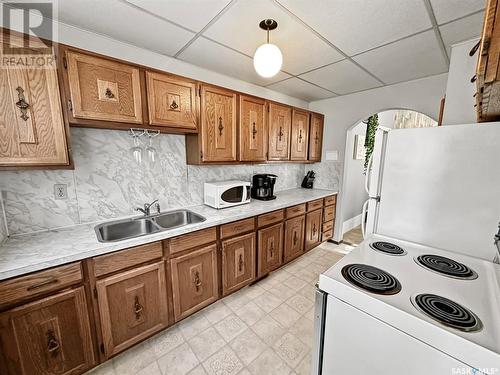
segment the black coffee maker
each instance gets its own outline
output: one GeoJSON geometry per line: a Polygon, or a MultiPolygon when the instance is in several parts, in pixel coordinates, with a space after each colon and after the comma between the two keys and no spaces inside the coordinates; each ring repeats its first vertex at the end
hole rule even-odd
{"type": "Polygon", "coordinates": [[[252,198],[260,200],[272,200],[276,198],[274,195],[274,187],[276,180],[277,176],[272,174],[258,174],[253,176],[252,180],[251,195],[252,198]]]}

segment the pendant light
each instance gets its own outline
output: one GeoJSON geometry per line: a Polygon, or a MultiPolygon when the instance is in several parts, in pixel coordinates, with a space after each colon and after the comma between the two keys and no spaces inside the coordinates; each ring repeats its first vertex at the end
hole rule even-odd
{"type": "Polygon", "coordinates": [[[254,68],[259,75],[265,78],[269,78],[275,76],[280,71],[283,60],[282,54],[279,48],[275,45],[269,42],[269,31],[277,28],[277,22],[272,19],[266,19],[261,21],[259,25],[260,28],[267,31],[267,43],[263,44],[256,49],[254,56],[254,68]]]}

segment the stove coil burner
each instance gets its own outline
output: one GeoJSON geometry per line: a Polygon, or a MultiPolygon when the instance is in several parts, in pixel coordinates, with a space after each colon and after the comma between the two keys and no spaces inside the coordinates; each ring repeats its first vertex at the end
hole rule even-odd
{"type": "Polygon", "coordinates": [[[343,267],[341,271],[344,278],[351,283],[363,289],[377,294],[388,295],[392,295],[398,293],[401,289],[401,284],[394,276],[378,268],[372,266],[361,264],[351,264],[343,267]]]}
{"type": "Polygon", "coordinates": [[[463,264],[448,258],[436,255],[427,254],[421,255],[416,258],[417,263],[425,268],[440,274],[454,278],[461,279],[469,279],[467,280],[475,279],[478,277],[476,272],[475,272],[467,266],[463,264]]]}
{"type": "Polygon", "coordinates": [[[444,297],[432,294],[420,294],[413,298],[412,297],[412,302],[416,308],[429,317],[449,327],[466,332],[471,332],[480,330],[482,328],[482,324],[478,317],[473,312],[457,303],[444,297]]]}
{"type": "Polygon", "coordinates": [[[399,246],[388,242],[379,241],[377,242],[370,243],[370,247],[375,250],[378,251],[391,255],[395,255],[397,256],[406,254],[405,250],[399,246]]]}

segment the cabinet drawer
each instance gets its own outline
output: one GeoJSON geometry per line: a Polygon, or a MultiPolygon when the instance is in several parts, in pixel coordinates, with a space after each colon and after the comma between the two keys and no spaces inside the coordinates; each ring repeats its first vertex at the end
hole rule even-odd
{"type": "Polygon", "coordinates": [[[328,222],[324,222],[322,228],[323,232],[327,231],[333,228],[333,221],[326,221],[328,222]]]}
{"type": "Polygon", "coordinates": [[[307,203],[307,212],[312,211],[320,208],[323,207],[323,199],[319,199],[317,200],[311,201],[307,203]]]}
{"type": "Polygon", "coordinates": [[[255,230],[255,225],[254,218],[246,219],[230,223],[229,224],[221,225],[220,229],[220,233],[221,239],[233,236],[247,232],[255,230]]]}
{"type": "Polygon", "coordinates": [[[333,226],[332,228],[328,230],[323,232],[322,235],[322,241],[325,241],[332,238],[333,236],[333,226]]]}
{"type": "Polygon", "coordinates": [[[301,204],[294,206],[286,208],[286,217],[287,219],[301,215],[305,213],[306,211],[306,204],[304,203],[305,204],[301,204]]]}
{"type": "Polygon", "coordinates": [[[336,195],[332,195],[324,198],[324,205],[327,206],[336,204],[336,195]]]}
{"type": "Polygon", "coordinates": [[[267,214],[261,215],[258,218],[258,227],[260,227],[268,225],[282,221],[284,218],[284,210],[278,210],[267,214]]]}
{"type": "Polygon", "coordinates": [[[222,280],[223,294],[226,295],[247,285],[255,279],[255,232],[222,241],[222,280]]]}
{"type": "Polygon", "coordinates": [[[94,258],[94,273],[97,277],[127,268],[136,265],[160,258],[162,257],[162,246],[161,241],[149,244],[143,245],[131,248],[111,254],[101,256],[94,258]]]}
{"type": "Polygon", "coordinates": [[[38,272],[25,276],[1,282],[0,285],[0,306],[20,301],[29,297],[35,296],[62,288],[82,281],[82,273],[80,261],[78,262],[43,271],[38,272]]]}
{"type": "Polygon", "coordinates": [[[169,241],[170,245],[169,246],[170,253],[171,255],[185,250],[203,245],[212,242],[216,242],[216,227],[212,227],[206,229],[187,234],[172,238],[169,241]]]}
{"type": "Polygon", "coordinates": [[[335,217],[335,206],[328,206],[324,208],[324,210],[323,221],[325,222],[332,221],[335,217]]]}

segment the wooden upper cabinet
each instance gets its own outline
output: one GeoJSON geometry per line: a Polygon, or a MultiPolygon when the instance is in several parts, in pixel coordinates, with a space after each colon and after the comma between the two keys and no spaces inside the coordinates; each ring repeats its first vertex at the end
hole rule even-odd
{"type": "Polygon", "coordinates": [[[266,108],[266,102],[262,99],[240,95],[239,98],[239,148],[240,152],[239,161],[266,161],[267,141],[266,108]]]}
{"type": "Polygon", "coordinates": [[[322,151],[323,136],[324,116],[316,113],[312,113],[310,121],[309,146],[309,161],[321,161],[322,151]]]}
{"type": "Polygon", "coordinates": [[[85,54],[69,50],[66,55],[67,76],[71,100],[72,116],[77,119],[109,121],[123,123],[132,123],[143,124],[140,75],[139,68],[134,66],[112,60],[85,54]]]}
{"type": "Polygon", "coordinates": [[[237,134],[236,129],[236,93],[231,91],[206,85],[202,85],[201,92],[201,159],[205,162],[213,162],[236,161],[236,138],[237,134]]]}
{"type": "Polygon", "coordinates": [[[178,128],[184,130],[188,130],[197,131],[198,116],[197,99],[197,83],[194,81],[166,74],[147,71],[146,76],[148,106],[149,120],[150,125],[169,127],[173,129],[178,128]]]}
{"type": "Polygon", "coordinates": [[[14,375],[81,374],[93,366],[95,362],[88,314],[84,288],[79,287],[19,307],[0,314],[0,372],[4,375],[14,375]]]}
{"type": "Polygon", "coordinates": [[[308,156],[308,145],[309,123],[309,112],[307,111],[297,109],[293,109],[292,115],[291,138],[290,142],[291,146],[290,160],[303,161],[307,160],[308,156]]]}
{"type": "Polygon", "coordinates": [[[268,160],[290,160],[290,132],[292,116],[292,108],[287,106],[274,103],[269,103],[269,141],[268,160]]]}
{"type": "Polygon", "coordinates": [[[99,311],[105,356],[109,357],[125,349],[164,328],[168,325],[168,314],[165,272],[163,261],[140,267],[98,280],[96,286],[98,295],[99,311]]]}
{"type": "Polygon", "coordinates": [[[226,295],[247,285],[255,279],[255,232],[222,241],[222,280],[223,294],[226,295]]]}
{"type": "MultiPolygon", "coordinates": [[[[56,66],[51,67],[37,68],[0,69],[0,167],[35,166],[64,166],[69,164],[68,150],[65,125],[63,120],[56,66]]],[[[21,38],[11,34],[11,38],[21,38]]]]}

